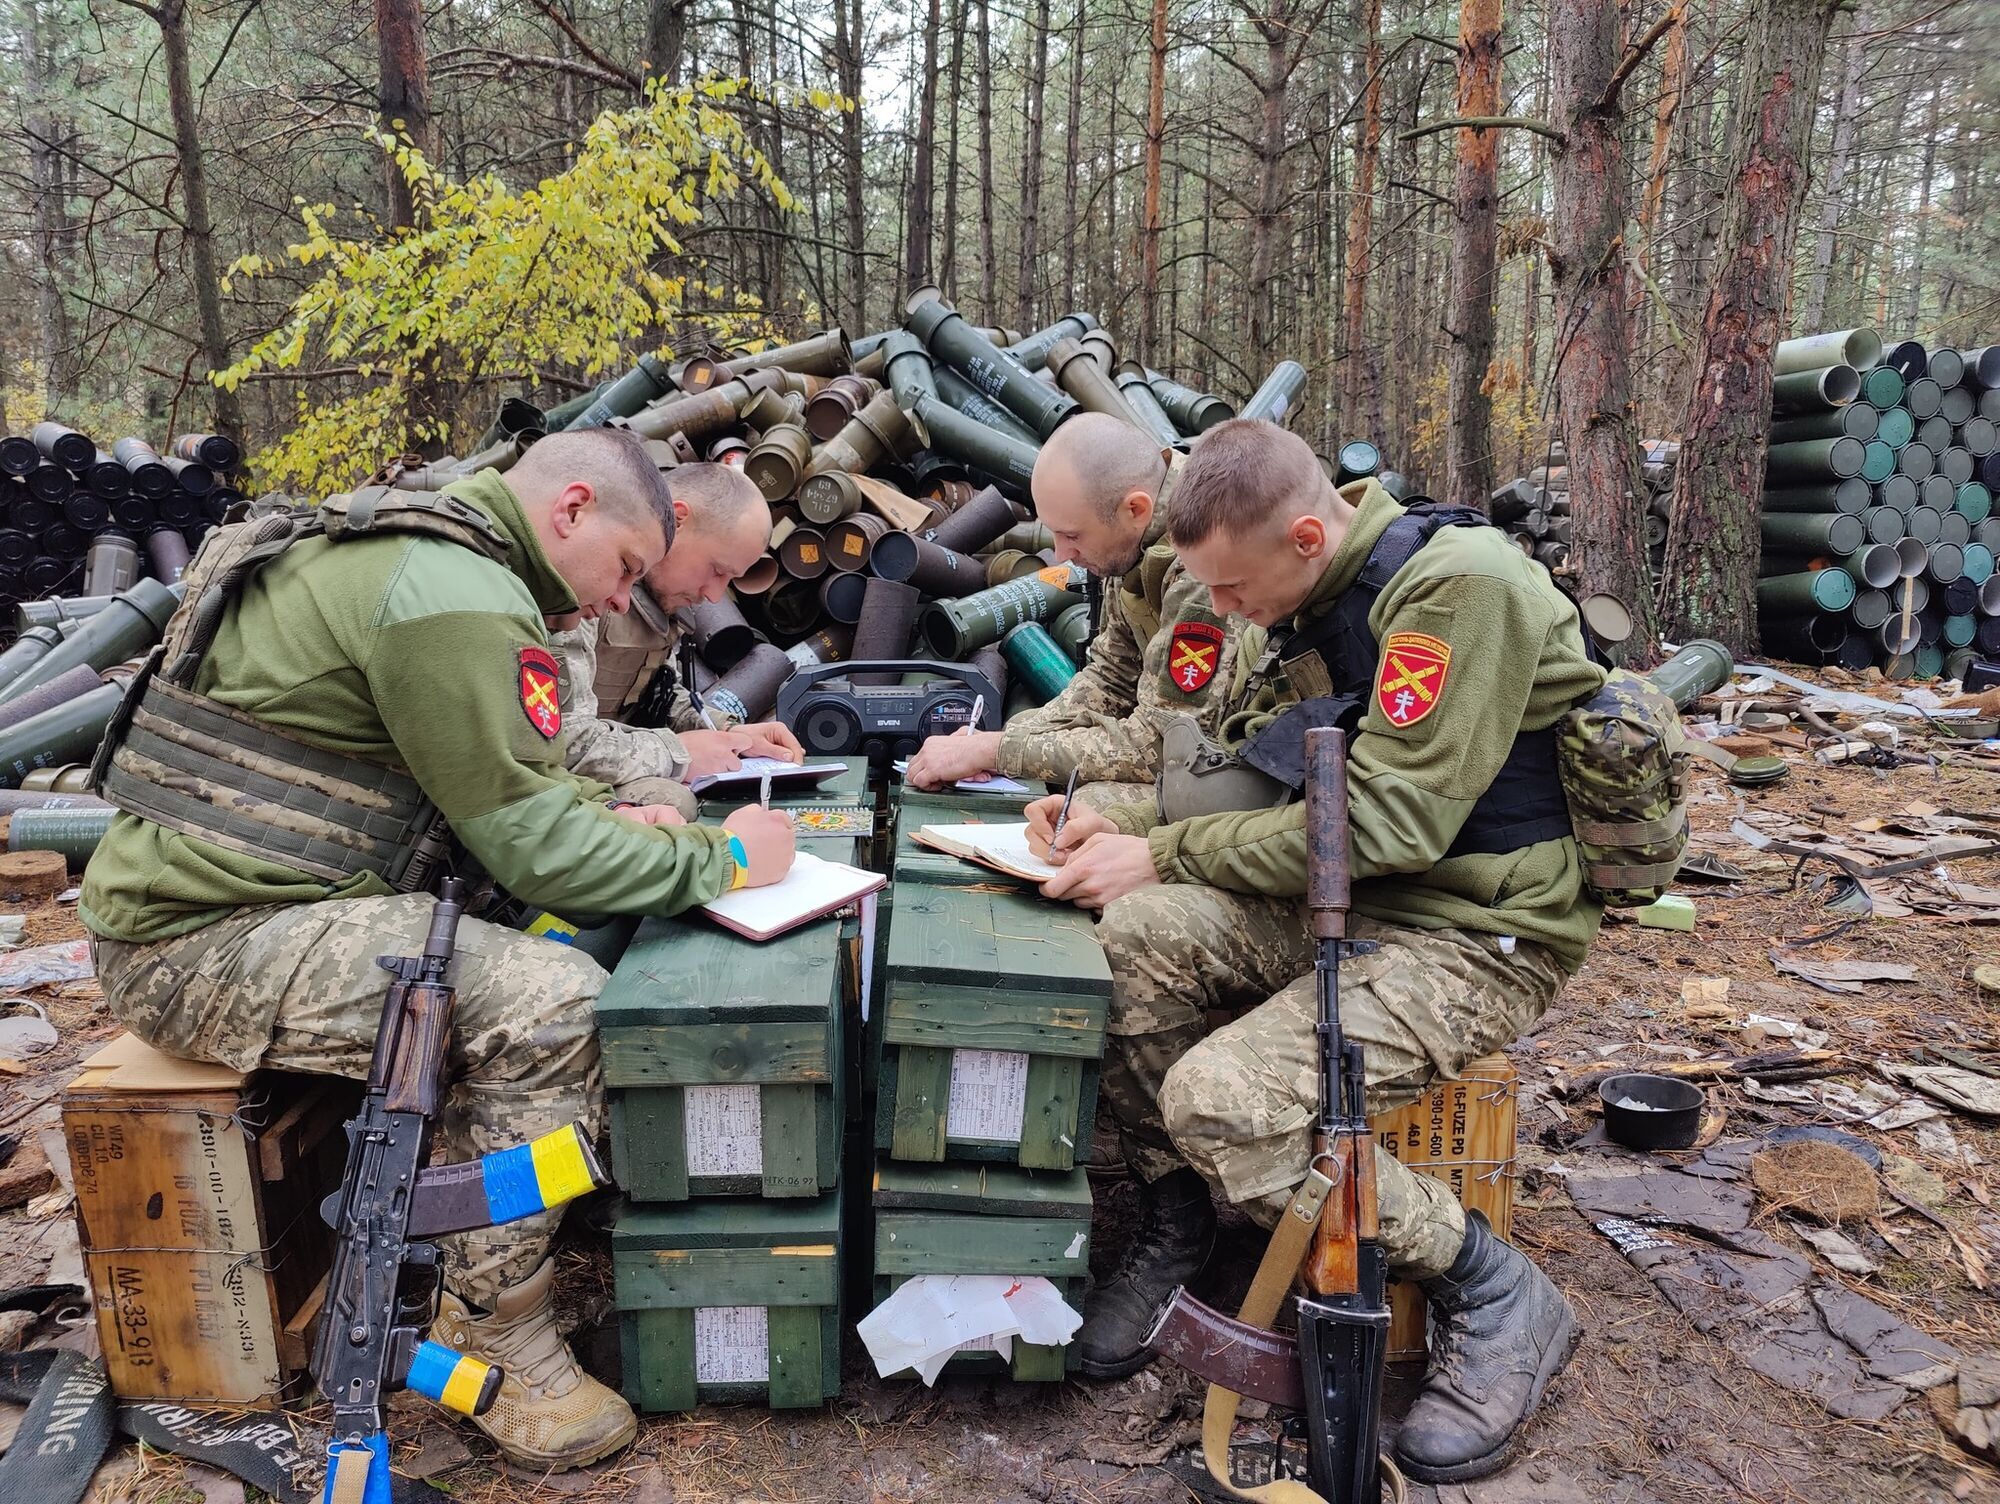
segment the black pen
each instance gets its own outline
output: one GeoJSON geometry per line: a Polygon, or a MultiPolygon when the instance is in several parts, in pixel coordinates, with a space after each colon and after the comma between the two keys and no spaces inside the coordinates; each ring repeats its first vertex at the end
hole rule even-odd
{"type": "Polygon", "coordinates": [[[1061,835],[1068,816],[1075,793],[1079,768],[1073,768],[1064,798],[1055,822],[1050,842],[1050,854],[1052,860],[1056,854],[1061,835]]]}

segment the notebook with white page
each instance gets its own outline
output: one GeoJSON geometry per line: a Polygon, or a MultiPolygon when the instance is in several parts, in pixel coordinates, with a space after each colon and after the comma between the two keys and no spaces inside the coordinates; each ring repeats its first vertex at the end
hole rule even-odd
{"type": "MultiPolygon", "coordinates": [[[[978,792],[1008,794],[1025,794],[1031,792],[1028,785],[1001,774],[994,774],[957,779],[952,787],[958,792],[978,792]]],[[[906,776],[908,761],[904,760],[892,763],[893,771],[900,777],[906,776]]]]}
{"type": "Polygon", "coordinates": [[[767,774],[770,778],[774,789],[793,791],[804,785],[815,785],[845,771],[845,763],[799,764],[780,759],[751,757],[742,759],[738,769],[712,774],[695,780],[688,786],[698,795],[724,787],[753,797],[767,774]]]}
{"type": "Polygon", "coordinates": [[[799,926],[829,914],[886,885],[885,877],[848,864],[824,860],[805,852],[797,852],[788,876],[777,884],[737,889],[700,906],[701,910],[727,929],[756,941],[766,941],[799,926]]]}
{"type": "Polygon", "coordinates": [[[995,871],[1039,884],[1057,875],[1062,870],[1037,856],[1028,847],[1026,822],[1012,823],[983,823],[921,826],[912,839],[918,844],[941,851],[995,871]]]}

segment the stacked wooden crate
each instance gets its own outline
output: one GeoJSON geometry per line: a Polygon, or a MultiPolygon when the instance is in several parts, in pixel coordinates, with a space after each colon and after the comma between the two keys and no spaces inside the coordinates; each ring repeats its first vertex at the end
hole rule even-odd
{"type": "MultiPolygon", "coordinates": [[[[858,977],[860,925],[853,919],[823,920],[759,945],[695,915],[643,923],[598,1002],[614,1172],[628,1199],[612,1235],[627,1397],[646,1410],[685,1410],[704,1400],[753,1400],[780,1407],[816,1406],[838,1391],[842,1254],[839,1152],[845,1109],[846,1022],[858,977]]],[[[823,815],[801,821],[799,848],[831,860],[855,861],[873,821],[864,764],[857,758],[842,777],[809,796],[772,802],[823,815]]]]}
{"type": "MultiPolygon", "coordinates": [[[[976,815],[961,795],[930,796],[905,792],[897,812],[893,909],[871,1045],[876,1052],[875,1301],[914,1275],[990,1274],[1046,1277],[1080,1310],[1088,1264],[1091,1194],[1078,1158],[1091,1137],[1109,997],[1109,973],[1086,916],[1052,907],[1008,881],[914,845],[910,837],[923,824],[1019,818],[1018,808],[985,800],[976,815]]],[[[1007,1360],[995,1352],[962,1353],[952,1365],[1005,1368],[1018,1380],[1060,1380],[1071,1352],[1015,1342],[1007,1360]]]]}

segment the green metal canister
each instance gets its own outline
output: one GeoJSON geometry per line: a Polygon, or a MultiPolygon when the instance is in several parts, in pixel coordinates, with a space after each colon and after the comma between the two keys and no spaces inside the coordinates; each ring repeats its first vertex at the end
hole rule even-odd
{"type": "Polygon", "coordinates": [[[1042,622],[1084,601],[1078,590],[1067,589],[1050,579],[1048,570],[953,600],[935,602],[924,611],[918,627],[922,637],[939,658],[958,662],[975,649],[1001,640],[1009,629],[1027,622],[1042,622]]]}
{"type": "Polygon", "coordinates": [[[1004,351],[1030,372],[1044,368],[1053,345],[1065,338],[1080,340],[1089,332],[1099,327],[1097,319],[1088,313],[1072,312],[1046,327],[1026,336],[1018,342],[1005,347],[1004,351]]]}
{"type": "Polygon", "coordinates": [[[1860,382],[1860,394],[1864,401],[1878,410],[1894,409],[1903,396],[1905,385],[1903,376],[1891,367],[1881,366],[1867,372],[1860,382]]]}
{"type": "MultiPolygon", "coordinates": [[[[1865,442],[1844,437],[1771,446],[1767,457],[1767,474],[1772,482],[1781,485],[1805,485],[1861,475],[1869,456],[1865,442]]],[[[1890,453],[1891,464],[1884,474],[1893,469],[1893,457],[1890,453]]]]}
{"type": "Polygon", "coordinates": [[[0,787],[15,788],[35,768],[87,760],[92,757],[124,693],[120,685],[108,683],[95,690],[0,731],[0,787]]]}
{"type": "Polygon", "coordinates": [[[44,808],[19,810],[9,817],[8,846],[9,851],[56,851],[64,857],[71,871],[80,871],[90,860],[117,811],[111,808],[44,808]]]}
{"type": "Polygon", "coordinates": [[[1296,407],[1306,385],[1307,373],[1299,362],[1286,360],[1278,363],[1259,387],[1237,412],[1240,418],[1268,421],[1281,425],[1285,424],[1296,407]]]}
{"type": "Polygon", "coordinates": [[[1773,382],[1772,406],[1774,412],[1781,416],[1821,412],[1850,404],[1862,393],[1862,377],[1854,368],[1844,364],[1777,375],[1773,382]]]}
{"type": "Polygon", "coordinates": [[[182,587],[165,585],[150,579],[140,579],[132,588],[113,597],[111,603],[77,627],[60,645],[38,659],[24,673],[0,689],[1,701],[76,666],[83,665],[103,671],[131,659],[143,656],[161,636],[180,602],[182,587]]]}
{"type": "Polygon", "coordinates": [[[1695,639],[1643,676],[1655,687],[1672,699],[1683,710],[1703,695],[1712,693],[1728,682],[1733,672],[1733,657],[1725,646],[1712,640],[1695,639]]]}
{"type": "Polygon", "coordinates": [[[1883,350],[1882,340],[1876,331],[1865,327],[1784,340],[1776,348],[1774,355],[1774,373],[1781,375],[1844,363],[1860,371],[1872,369],[1881,362],[1883,350]]]}
{"type": "Polygon", "coordinates": [[[1073,663],[1080,666],[1084,663],[1092,636],[1090,613],[1088,604],[1068,607],[1049,624],[1049,634],[1068,654],[1073,663]]]}
{"type": "Polygon", "coordinates": [[[1055,697],[1076,675],[1077,667],[1068,654],[1043,625],[1037,622],[1027,622],[1010,629],[1002,640],[1001,647],[1014,680],[1029,685],[1044,702],[1055,697]]]}
{"type": "Polygon", "coordinates": [[[1837,612],[1844,610],[1853,602],[1856,592],[1855,580],[1844,570],[1831,568],[1769,577],[1757,582],[1759,611],[1773,615],[1802,615],[1812,611],[1837,612]]]}
{"type": "Polygon", "coordinates": [[[1040,381],[1014,358],[1003,353],[940,298],[919,303],[908,315],[905,327],[922,339],[935,359],[950,365],[975,387],[1007,409],[1044,440],[1078,408],[1071,396],[1040,381]]]}
{"type": "Polygon", "coordinates": [[[1193,437],[1235,416],[1235,410],[1223,399],[1194,389],[1149,369],[1146,375],[1156,395],[1182,434],[1193,437]]]}

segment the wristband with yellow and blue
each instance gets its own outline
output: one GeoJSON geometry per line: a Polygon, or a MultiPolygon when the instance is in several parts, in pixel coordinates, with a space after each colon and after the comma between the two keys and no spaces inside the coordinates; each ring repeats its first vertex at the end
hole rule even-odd
{"type": "Polygon", "coordinates": [[[731,890],[748,885],[749,873],[747,853],[740,836],[732,833],[728,837],[727,843],[729,854],[734,865],[731,890]]]}

